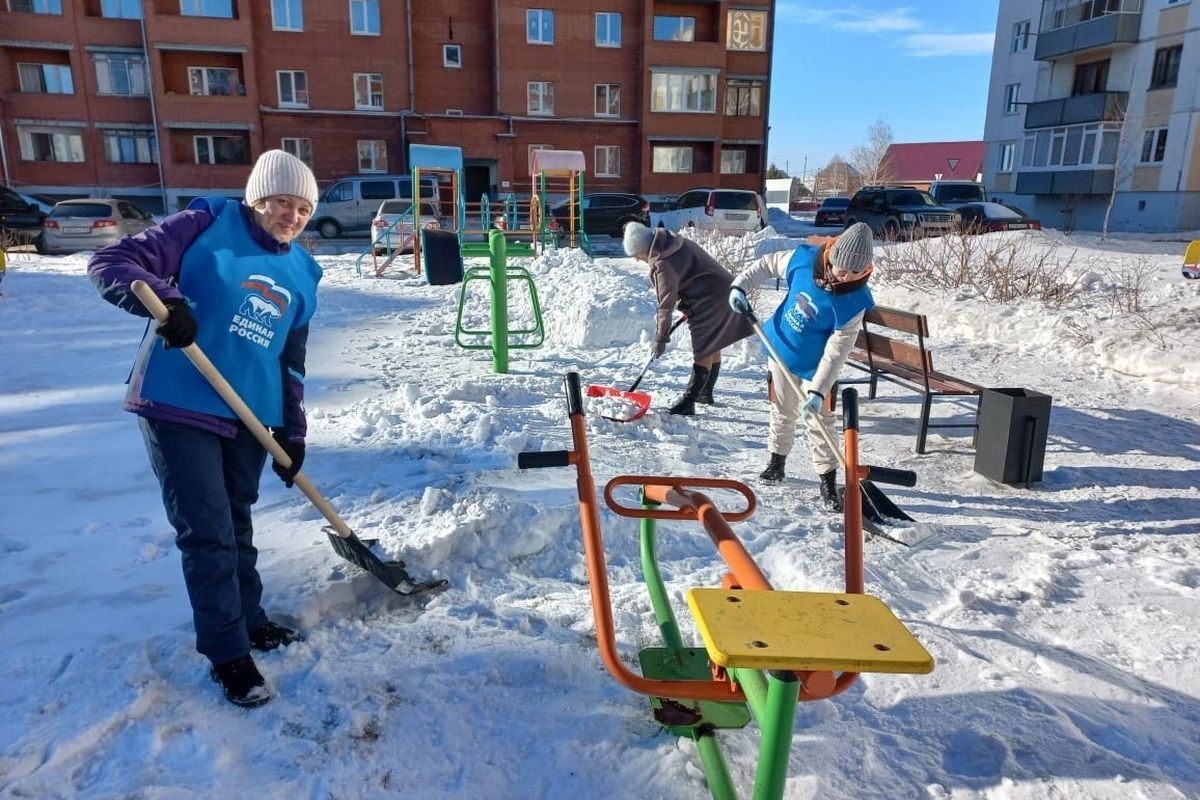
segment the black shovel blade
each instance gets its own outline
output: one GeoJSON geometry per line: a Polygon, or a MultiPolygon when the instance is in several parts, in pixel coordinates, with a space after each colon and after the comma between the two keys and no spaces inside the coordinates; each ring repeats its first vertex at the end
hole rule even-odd
{"type": "Polygon", "coordinates": [[[354,536],[342,538],[328,526],[325,530],[333,548],[338,555],[372,575],[399,594],[406,596],[444,588],[449,582],[443,579],[422,582],[414,581],[406,570],[404,562],[399,561],[385,562],[378,558],[371,550],[368,543],[354,536]]]}
{"type": "Polygon", "coordinates": [[[896,505],[871,481],[864,480],[859,482],[863,500],[863,510],[864,518],[869,516],[885,524],[888,519],[912,522],[916,521],[896,505]]]}

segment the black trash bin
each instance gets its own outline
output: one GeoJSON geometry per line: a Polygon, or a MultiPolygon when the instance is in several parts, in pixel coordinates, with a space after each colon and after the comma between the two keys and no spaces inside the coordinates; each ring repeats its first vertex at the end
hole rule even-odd
{"type": "Polygon", "coordinates": [[[432,285],[454,284],[460,282],[463,276],[463,264],[457,232],[431,228],[421,229],[424,270],[428,283],[432,285]]]}
{"type": "Polygon", "coordinates": [[[979,406],[974,471],[991,479],[1006,484],[1028,484],[1042,479],[1052,397],[1046,394],[1022,388],[986,388],[982,390],[979,406]]]}

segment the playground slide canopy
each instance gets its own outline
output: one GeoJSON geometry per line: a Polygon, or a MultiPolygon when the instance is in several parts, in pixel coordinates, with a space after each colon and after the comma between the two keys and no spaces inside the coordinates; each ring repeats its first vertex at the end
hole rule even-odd
{"type": "Polygon", "coordinates": [[[410,164],[412,169],[443,170],[450,170],[459,171],[463,169],[463,155],[461,147],[453,146],[410,144],[410,164]]]}
{"type": "Polygon", "coordinates": [[[583,151],[573,150],[558,150],[536,149],[531,152],[529,157],[530,175],[534,176],[543,171],[549,174],[568,174],[572,172],[582,173],[586,171],[586,163],[583,151]]]}

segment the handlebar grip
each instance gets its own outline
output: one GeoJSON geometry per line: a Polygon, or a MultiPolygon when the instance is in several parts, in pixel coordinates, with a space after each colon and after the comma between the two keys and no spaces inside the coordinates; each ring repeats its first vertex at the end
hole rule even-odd
{"type": "Polygon", "coordinates": [[[885,467],[867,466],[868,472],[867,479],[878,482],[910,487],[916,486],[917,477],[915,471],[885,467]]]}
{"type": "Polygon", "coordinates": [[[576,372],[568,372],[565,377],[564,384],[566,395],[568,417],[583,413],[583,404],[579,374],[576,372]]]}
{"type": "Polygon", "coordinates": [[[517,466],[521,469],[531,469],[551,467],[561,467],[569,465],[570,451],[564,450],[557,451],[527,451],[518,453],[517,466]]]}

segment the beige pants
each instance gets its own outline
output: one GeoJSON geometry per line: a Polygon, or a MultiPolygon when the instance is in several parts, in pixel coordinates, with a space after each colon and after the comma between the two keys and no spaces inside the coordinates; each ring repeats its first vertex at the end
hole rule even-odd
{"type": "MultiPolygon", "coordinates": [[[[809,382],[795,378],[804,394],[797,395],[783,367],[771,359],[770,366],[774,398],[771,402],[768,443],[770,453],[789,455],[794,443],[795,429],[800,415],[800,407],[807,397],[809,382]]],[[[833,414],[826,412],[822,405],[821,413],[813,415],[803,414],[813,466],[819,476],[835,469],[839,466],[836,455],[822,436],[817,426],[824,426],[831,439],[837,441],[833,414]]]]}

